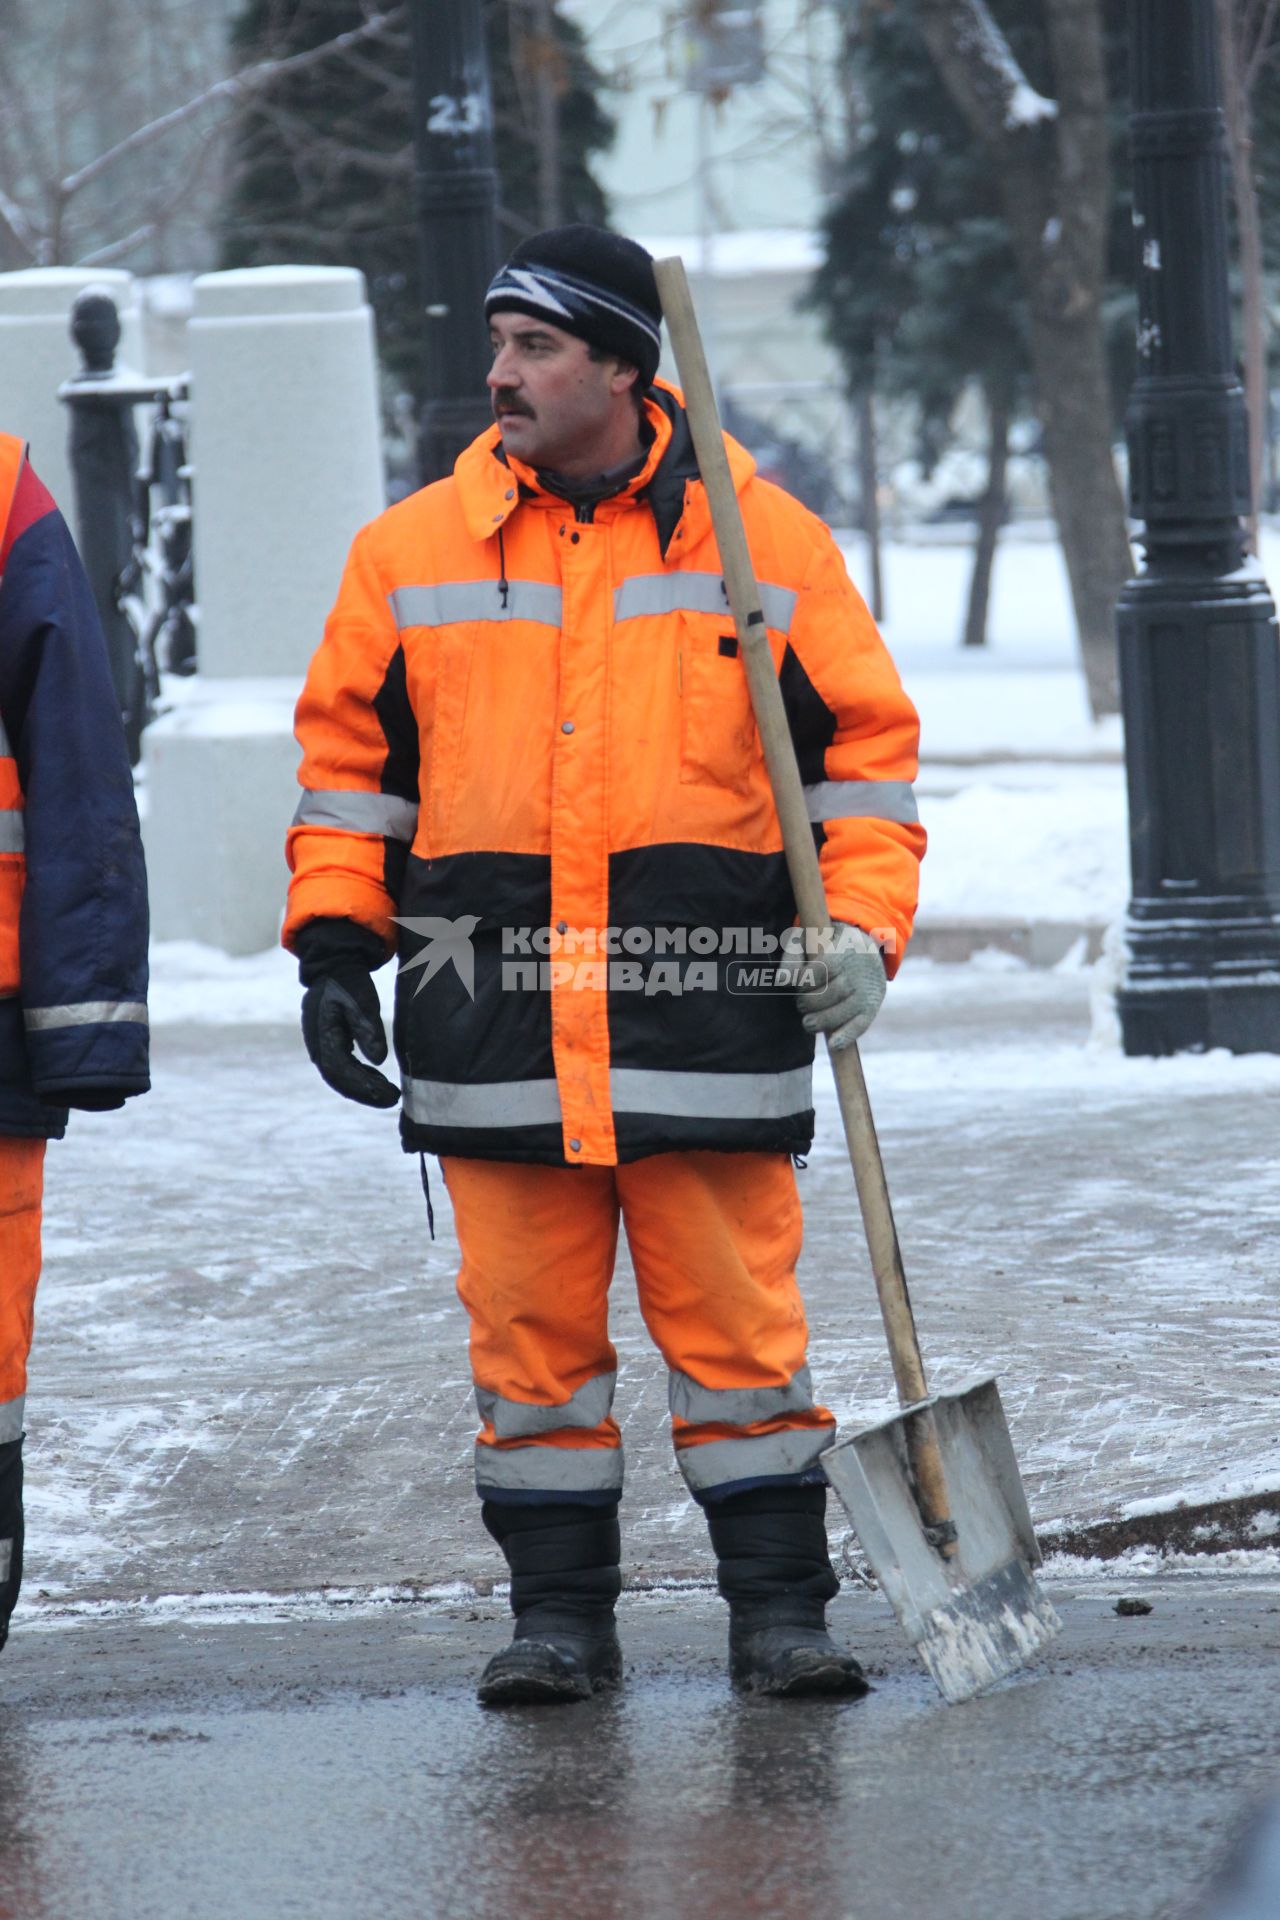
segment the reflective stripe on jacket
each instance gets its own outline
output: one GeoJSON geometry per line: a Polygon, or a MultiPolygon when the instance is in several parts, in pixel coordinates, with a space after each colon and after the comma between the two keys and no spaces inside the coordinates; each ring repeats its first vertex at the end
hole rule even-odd
{"type": "MultiPolygon", "coordinates": [[[[812,1136],[811,1051],[790,993],[772,990],[764,973],[795,916],[778,827],[680,396],[659,381],[645,401],[653,442],[642,474],[584,523],[516,462],[506,463],[494,428],[463,452],[452,475],[392,508],[359,534],[297,710],[303,796],[287,841],[292,878],[285,943],[314,918],[346,917],[373,930],[401,954],[395,1037],[405,1091],[401,1133],[407,1149],[572,1164],[609,1164],[684,1147],[802,1151],[812,1136]]],[[[883,935],[892,974],[910,934],[924,837],[914,806],[917,717],[826,528],[791,497],[756,476],[749,455],[727,442],[834,916],[883,935]]]]}
{"type": "Polygon", "coordinates": [[[124,736],[101,630],[85,576],[62,516],[28,463],[23,441],[0,434],[0,1135],[59,1136],[77,1096],[125,1096],[148,1087],[146,887],[141,844],[124,736]]]}

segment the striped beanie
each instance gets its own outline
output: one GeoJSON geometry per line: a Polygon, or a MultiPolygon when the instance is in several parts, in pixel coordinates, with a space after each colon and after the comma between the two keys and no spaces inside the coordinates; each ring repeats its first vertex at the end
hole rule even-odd
{"type": "Polygon", "coordinates": [[[652,383],[659,362],[661,311],[651,256],[641,245],[623,236],[583,223],[543,231],[520,244],[492,281],[485,299],[485,319],[498,312],[514,311],[546,322],[636,366],[645,389],[652,383]]]}

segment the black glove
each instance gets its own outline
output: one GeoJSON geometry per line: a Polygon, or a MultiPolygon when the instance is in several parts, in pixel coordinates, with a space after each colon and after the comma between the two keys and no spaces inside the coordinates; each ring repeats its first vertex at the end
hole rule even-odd
{"type": "Polygon", "coordinates": [[[302,1005],[302,1031],[307,1051],[326,1083],[347,1098],[375,1108],[388,1109],[399,1103],[400,1091],[388,1078],[355,1058],[355,1045],[376,1065],[387,1059],[388,1047],[378,996],[370,972],[386,958],[382,943],[372,932],[349,921],[316,921],[304,928],[297,941],[301,980],[306,989],[302,1005]]]}

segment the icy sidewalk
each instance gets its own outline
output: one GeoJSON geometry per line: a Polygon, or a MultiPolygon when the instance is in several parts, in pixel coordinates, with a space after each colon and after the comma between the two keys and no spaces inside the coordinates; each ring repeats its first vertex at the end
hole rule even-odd
{"type": "MultiPolygon", "coordinates": [[[[321,1086],[299,1044],[293,969],[283,955],[232,963],[187,947],[156,954],[156,1090],[120,1115],[80,1119],[49,1159],[46,1255],[29,1401],[30,1590],[81,1597],[349,1588],[492,1578],[499,1569],[474,1508],[470,1459],[474,1424],[448,1203],[432,1162],[438,1238],[429,1242],[417,1166],[399,1153],[392,1120],[348,1105],[321,1086]]],[[[937,1385],[997,1371],[1037,1520],[1095,1520],[1130,1503],[1280,1485],[1274,1247],[1280,1204],[1272,1152],[1280,1060],[1207,1058],[1148,1064],[1088,1048],[1088,974],[909,962],[866,1051],[869,1074],[925,1350],[937,1385]]],[[[809,1221],[804,1270],[818,1388],[846,1422],[888,1410],[889,1374],[848,1175],[825,1086],[820,1141],[801,1180],[809,1221]]],[[[625,1263],[613,1291],[629,1481],[624,1513],[630,1579],[710,1575],[703,1527],[677,1481],[666,1438],[666,1377],[640,1323],[625,1263]]]]}

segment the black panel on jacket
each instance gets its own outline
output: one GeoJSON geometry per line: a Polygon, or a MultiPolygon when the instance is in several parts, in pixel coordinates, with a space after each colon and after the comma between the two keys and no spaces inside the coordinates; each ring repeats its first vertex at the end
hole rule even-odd
{"type": "Polygon", "coordinates": [[[779,673],[779,683],[797,756],[802,783],[809,785],[826,780],[825,753],[835,738],[837,715],[821,698],[792,647],[788,643],[779,673]]]}
{"type": "Polygon", "coordinates": [[[400,1128],[403,1151],[412,1154],[420,1153],[532,1164],[566,1166],[561,1126],[553,1124],[512,1128],[468,1128],[464,1133],[456,1128],[425,1126],[412,1121],[402,1110],[400,1128]]]}
{"type": "Polygon", "coordinates": [[[619,1163],[626,1163],[664,1152],[706,1150],[806,1154],[812,1146],[815,1114],[811,1109],[773,1121],[686,1119],[630,1113],[615,1116],[615,1136],[619,1163]]]}
{"type": "MultiPolygon", "coordinates": [[[[550,916],[550,860],[547,856],[495,853],[458,855],[428,862],[410,854],[401,902],[403,917],[475,918],[476,926],[460,941],[459,954],[470,953],[473,978],[468,984],[455,961],[447,958],[427,982],[413,963],[426,944],[422,936],[402,926],[399,933],[400,972],[396,994],[395,1045],[403,1069],[414,1078],[469,1084],[553,1077],[550,995],[511,987],[515,977],[508,970],[522,961],[536,966],[541,955],[514,950],[507,930],[545,930],[550,916]]],[[[561,1143],[559,1129],[552,1129],[557,1157],[561,1143]]]]}
{"type": "MultiPolygon", "coordinates": [[[[388,663],[387,671],[372,704],[388,747],[380,782],[381,792],[416,802],[419,798],[420,753],[418,727],[407,692],[406,662],[402,644],[397,646],[388,663]]],[[[404,841],[388,836],[384,844],[384,885],[392,900],[399,900],[403,886],[408,847],[404,841]]]]}
{"type": "MultiPolygon", "coordinates": [[[[474,999],[455,962],[447,959],[419,989],[423,971],[411,965],[427,942],[409,929],[402,929],[394,1044],[404,1072],[413,1078],[474,1086],[554,1077],[550,994],[538,985],[521,984],[543,959],[532,939],[526,952],[511,939],[510,930],[542,931],[550,920],[550,861],[546,856],[486,853],[408,860],[402,907],[404,917],[477,918],[468,939],[474,999]]],[[[674,995],[619,990],[608,996],[612,1064],[658,1070],[780,1072],[809,1065],[814,1049],[787,989],[732,995],[719,980],[716,990],[674,995]]],[[[684,843],[636,849],[610,857],[610,923],[621,928],[719,928],[737,925],[747,899],[767,930],[780,934],[795,918],[784,857],[684,843]]],[[[626,1114],[615,1115],[619,1157],[623,1162],[683,1147],[735,1151],[804,1152],[813,1138],[811,1110],[771,1121],[692,1119],[626,1114]]],[[[469,1157],[564,1164],[562,1131],[556,1124],[460,1129],[422,1124],[402,1115],[401,1134],[406,1151],[463,1152],[469,1157]]],[[[681,969],[704,956],[652,953],[642,964],[678,958],[681,969]]],[[[713,965],[750,966],[750,955],[715,955],[713,965]]]]}
{"type": "Polygon", "coordinates": [[[804,1031],[792,992],[761,983],[760,969],[771,970],[785,954],[736,950],[738,934],[779,937],[794,924],[794,902],[784,856],[690,843],[650,845],[610,856],[610,925],[653,933],[652,951],[631,958],[631,976],[661,987],[676,966],[682,990],[677,994],[626,988],[609,993],[610,1052],[612,1065],[690,1072],[781,1072],[808,1065],[813,1057],[813,1038],[804,1031]],[[685,938],[685,953],[671,952],[660,936],[706,930],[729,948],[729,929],[735,930],[734,949],[703,955],[685,938]]]}
{"type": "Polygon", "coordinates": [[[691,841],[658,843],[612,853],[609,858],[609,923],[620,926],[727,927],[742,924],[745,900],[753,903],[751,911],[761,925],[781,932],[795,920],[795,903],[783,852],[752,852],[691,841]]]}
{"type": "MultiPolygon", "coordinates": [[[[411,853],[407,859],[399,911],[404,915],[437,915],[452,919],[468,913],[478,917],[478,931],[499,932],[503,929],[547,928],[551,911],[551,868],[550,855],[487,851],[454,854],[428,860],[411,853]]],[[[417,951],[418,942],[409,940],[410,951],[417,951]]]]}

